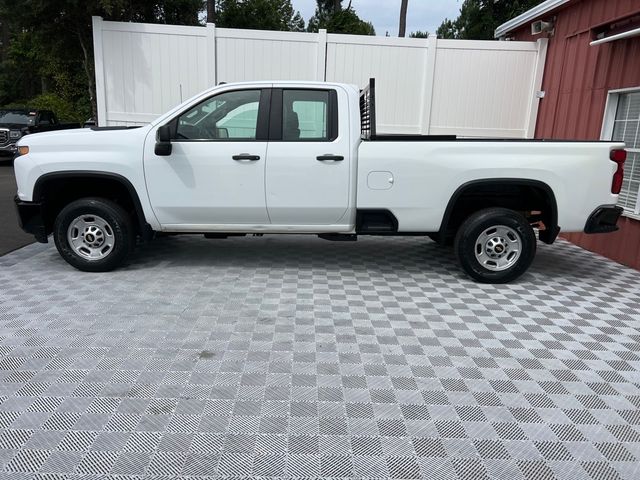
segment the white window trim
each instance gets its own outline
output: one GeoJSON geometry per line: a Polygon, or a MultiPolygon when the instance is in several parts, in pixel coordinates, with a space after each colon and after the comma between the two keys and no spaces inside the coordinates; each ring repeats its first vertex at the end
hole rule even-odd
{"type": "MultiPolygon", "coordinates": [[[[634,87],[611,90],[608,91],[600,139],[606,141],[611,141],[615,124],[616,111],[620,95],[620,94],[640,92],[640,86],[634,87]]],[[[635,209],[635,213],[630,213],[625,211],[622,215],[633,219],[640,220],[640,195],[638,195],[635,209]]],[[[639,149],[626,149],[629,150],[640,153],[639,149]]]]}

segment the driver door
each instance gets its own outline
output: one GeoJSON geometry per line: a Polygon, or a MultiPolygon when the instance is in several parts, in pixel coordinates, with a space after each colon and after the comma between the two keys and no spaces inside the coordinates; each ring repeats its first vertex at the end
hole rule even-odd
{"type": "Polygon", "coordinates": [[[171,121],[172,129],[172,153],[167,156],[156,156],[153,150],[153,142],[148,142],[145,151],[144,163],[147,187],[152,207],[164,230],[203,231],[220,229],[232,231],[234,225],[263,225],[269,223],[265,199],[265,166],[268,129],[269,89],[250,88],[220,93],[210,97],[182,113],[171,121]]]}

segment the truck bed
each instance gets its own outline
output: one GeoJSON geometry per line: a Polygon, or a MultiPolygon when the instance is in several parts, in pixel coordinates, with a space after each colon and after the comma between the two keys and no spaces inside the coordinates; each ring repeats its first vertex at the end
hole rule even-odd
{"type": "Polygon", "coordinates": [[[449,142],[453,141],[460,142],[541,142],[550,143],[548,142],[558,143],[610,143],[610,141],[602,140],[578,140],[556,139],[534,139],[512,138],[489,138],[485,137],[481,138],[468,137],[460,138],[454,135],[426,135],[404,134],[377,134],[373,137],[363,138],[362,141],[383,142],[381,141],[402,142],[449,142]]]}
{"type": "Polygon", "coordinates": [[[454,135],[424,135],[402,134],[376,134],[375,136],[364,139],[364,140],[369,141],[406,141],[410,142],[427,141],[454,141],[458,138],[454,135]]]}

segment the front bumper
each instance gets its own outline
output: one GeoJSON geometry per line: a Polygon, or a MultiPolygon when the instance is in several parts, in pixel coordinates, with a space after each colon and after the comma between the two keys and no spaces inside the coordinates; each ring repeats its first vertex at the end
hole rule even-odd
{"type": "Polygon", "coordinates": [[[609,205],[605,205],[597,208],[590,216],[586,223],[584,230],[585,233],[589,234],[614,232],[618,230],[617,221],[623,211],[621,207],[609,205]]]}
{"type": "Polygon", "coordinates": [[[16,143],[11,143],[4,145],[0,146],[0,156],[5,157],[14,157],[17,151],[17,148],[16,143]]]}
{"type": "Polygon", "coordinates": [[[27,233],[33,234],[36,240],[41,243],[48,243],[46,228],[42,211],[43,205],[38,202],[27,202],[20,200],[18,196],[15,196],[14,200],[15,202],[18,216],[19,226],[27,233]]]}

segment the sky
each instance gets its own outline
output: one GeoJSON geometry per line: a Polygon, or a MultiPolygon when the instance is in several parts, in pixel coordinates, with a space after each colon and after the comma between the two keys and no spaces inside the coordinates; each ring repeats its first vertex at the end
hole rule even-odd
{"type": "MultiPolygon", "coordinates": [[[[434,33],[445,18],[456,18],[463,0],[409,0],[408,4],[407,25],[407,37],[410,32],[420,30],[434,33]]],[[[385,35],[387,31],[391,36],[397,36],[401,0],[352,0],[352,5],[361,19],[372,22],[377,35],[385,35]]],[[[314,14],[316,4],[316,0],[291,0],[294,8],[300,11],[306,22],[314,14]]],[[[343,0],[344,7],[348,4],[348,0],[343,0]]]]}

